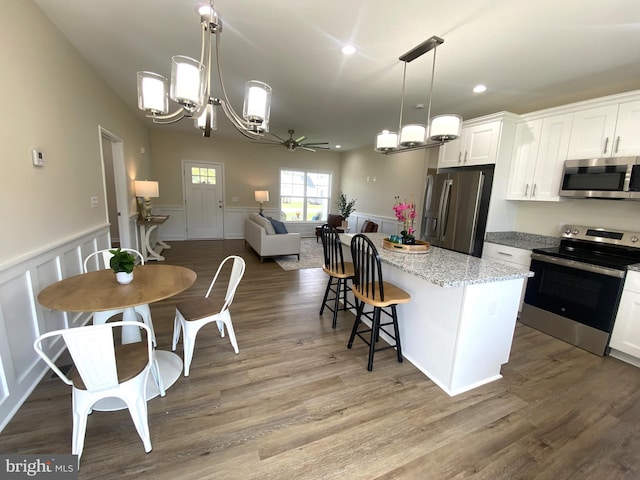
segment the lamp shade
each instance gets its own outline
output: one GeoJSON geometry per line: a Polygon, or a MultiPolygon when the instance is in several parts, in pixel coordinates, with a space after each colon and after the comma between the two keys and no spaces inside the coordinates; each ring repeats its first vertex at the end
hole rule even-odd
{"type": "Polygon", "coordinates": [[[258,202],[268,202],[269,200],[269,192],[265,190],[258,190],[260,191],[255,191],[255,201],[258,202]]]}
{"type": "Polygon", "coordinates": [[[458,115],[448,114],[437,116],[432,118],[430,127],[429,138],[434,141],[446,141],[455,139],[460,136],[462,121],[462,117],[458,115]]]}
{"type": "Polygon", "coordinates": [[[410,124],[402,127],[400,134],[399,144],[404,147],[411,147],[424,145],[426,140],[426,128],[424,125],[416,124],[410,124]]]}
{"type": "Polygon", "coordinates": [[[163,76],[150,72],[142,71],[137,73],[138,108],[146,112],[166,114],[168,111],[168,80],[163,76]]]}
{"type": "Polygon", "coordinates": [[[137,197],[152,198],[159,197],[159,185],[157,181],[135,181],[135,193],[137,197]]]}
{"type": "Polygon", "coordinates": [[[397,149],[398,145],[398,137],[397,133],[388,131],[389,130],[382,130],[376,137],[375,151],[379,152],[383,152],[397,149]]]}

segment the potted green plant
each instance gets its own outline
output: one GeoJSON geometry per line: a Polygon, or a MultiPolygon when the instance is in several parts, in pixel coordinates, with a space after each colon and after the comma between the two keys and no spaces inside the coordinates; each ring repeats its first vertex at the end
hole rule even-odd
{"type": "Polygon", "coordinates": [[[135,264],[135,256],[128,251],[124,251],[119,248],[108,251],[112,254],[112,256],[109,263],[111,268],[116,274],[117,281],[121,284],[129,284],[133,279],[133,271],[135,264]]]}
{"type": "Polygon", "coordinates": [[[343,192],[340,192],[337,204],[338,209],[343,218],[343,223],[342,228],[346,230],[348,225],[347,219],[352,212],[355,211],[355,204],[357,199],[348,200],[346,196],[343,192]]]}

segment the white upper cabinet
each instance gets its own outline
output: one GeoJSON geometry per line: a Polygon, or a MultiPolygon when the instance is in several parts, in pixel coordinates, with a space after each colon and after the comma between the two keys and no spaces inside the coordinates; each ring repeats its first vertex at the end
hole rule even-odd
{"type": "Polygon", "coordinates": [[[568,159],[579,159],[605,157],[635,156],[640,154],[640,136],[636,134],[640,127],[640,101],[619,104],[601,107],[575,112],[568,155],[568,159]]]}
{"type": "Polygon", "coordinates": [[[460,138],[447,143],[440,148],[438,163],[438,168],[443,168],[489,164],[495,164],[497,156],[502,123],[501,121],[491,121],[491,122],[463,127],[460,138]]]}
{"type": "Polygon", "coordinates": [[[613,149],[613,156],[617,157],[632,156],[636,156],[640,155],[640,100],[634,102],[622,103],[619,107],[613,149]]]}
{"type": "Polygon", "coordinates": [[[573,114],[561,114],[542,119],[519,123],[516,128],[516,136],[514,144],[514,154],[512,159],[507,188],[506,198],[510,200],[560,201],[558,195],[564,162],[567,158],[572,124],[573,114]]]}

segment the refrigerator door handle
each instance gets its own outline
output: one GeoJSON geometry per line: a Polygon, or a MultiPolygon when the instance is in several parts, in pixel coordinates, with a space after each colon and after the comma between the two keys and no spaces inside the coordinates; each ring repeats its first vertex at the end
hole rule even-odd
{"type": "Polygon", "coordinates": [[[453,180],[447,179],[444,183],[444,187],[442,191],[440,206],[439,217],[441,221],[440,224],[442,231],[439,231],[437,236],[438,240],[443,240],[446,236],[446,229],[448,222],[448,217],[450,208],[450,204],[451,188],[453,184],[453,180]]]}

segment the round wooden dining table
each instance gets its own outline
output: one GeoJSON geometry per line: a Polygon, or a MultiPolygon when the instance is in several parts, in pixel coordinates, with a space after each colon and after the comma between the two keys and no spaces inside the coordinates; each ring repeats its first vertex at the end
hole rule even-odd
{"type": "MultiPolygon", "coordinates": [[[[124,309],[123,321],[138,321],[134,306],[144,304],[148,304],[168,298],[189,288],[195,281],[197,277],[196,273],[188,268],[164,264],[156,265],[137,265],[134,270],[134,278],[131,283],[124,285],[118,283],[112,270],[106,269],[81,274],[66,278],[50,285],[41,291],[37,297],[40,304],[49,309],[72,312],[91,312],[124,309]]],[[[169,388],[179,377],[182,371],[182,359],[171,351],[156,350],[158,365],[165,389],[169,388]]],[[[122,331],[122,343],[141,342],[140,328],[128,327],[122,331]]],[[[114,410],[125,408],[124,404],[118,399],[104,399],[93,408],[99,410],[114,410]]],[[[147,387],[147,399],[153,398],[161,393],[151,375],[147,387]]]]}

